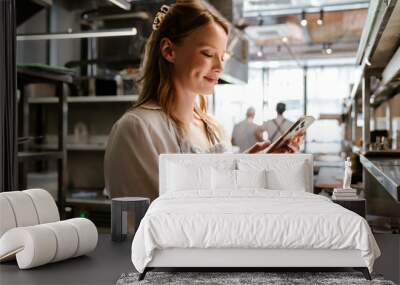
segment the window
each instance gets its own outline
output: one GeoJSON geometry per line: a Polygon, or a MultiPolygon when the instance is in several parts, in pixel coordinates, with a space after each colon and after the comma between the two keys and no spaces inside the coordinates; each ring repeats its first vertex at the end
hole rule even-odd
{"type": "MultiPolygon", "coordinates": [[[[318,119],[321,114],[342,114],[342,109],[343,99],[349,95],[350,91],[350,84],[354,81],[355,67],[347,66],[341,67],[316,67],[308,68],[307,73],[307,114],[313,116],[318,119]]],[[[341,150],[341,143],[343,136],[342,131],[342,127],[337,120],[318,120],[308,129],[307,136],[306,152],[317,153],[339,153],[341,150]]]]}
{"type": "MultiPolygon", "coordinates": [[[[341,114],[343,99],[349,95],[350,85],[355,80],[356,67],[351,66],[309,67],[307,71],[307,102],[304,101],[304,78],[305,72],[303,68],[292,68],[269,69],[249,68],[249,83],[242,85],[217,85],[215,89],[215,116],[230,137],[234,124],[244,119],[246,110],[250,105],[256,109],[255,123],[259,124],[276,116],[276,103],[281,102],[286,104],[287,110],[284,115],[290,120],[294,121],[304,114],[304,104],[306,103],[307,115],[311,115],[318,119],[321,113],[341,114]]],[[[337,153],[341,152],[342,128],[337,120],[317,120],[310,128],[307,134],[306,152],[314,153],[337,153]]]]}
{"type": "Polygon", "coordinates": [[[260,124],[262,123],[262,104],[263,100],[262,73],[262,69],[249,69],[249,79],[247,84],[238,84],[234,85],[230,84],[226,84],[216,85],[215,90],[215,113],[214,115],[217,121],[222,125],[228,136],[230,138],[234,125],[239,122],[245,119],[246,109],[251,106],[256,109],[255,123],[260,124]]]}

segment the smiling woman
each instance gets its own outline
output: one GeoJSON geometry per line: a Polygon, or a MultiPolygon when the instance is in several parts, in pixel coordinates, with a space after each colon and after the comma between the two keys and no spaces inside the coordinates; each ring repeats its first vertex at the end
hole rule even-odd
{"type": "MultiPolygon", "coordinates": [[[[206,96],[212,94],[219,77],[223,70],[223,61],[228,39],[228,26],[223,19],[219,18],[203,6],[200,1],[180,1],[169,7],[164,5],[156,15],[153,25],[153,31],[147,43],[143,68],[142,87],[138,102],[116,122],[111,131],[105,155],[105,178],[106,188],[112,197],[131,196],[142,196],[154,199],[158,196],[158,156],[163,153],[191,153],[224,152],[229,143],[221,127],[207,112],[206,96]]],[[[251,148],[249,152],[262,151],[269,143],[260,143],[251,148]]]]}
{"type": "Polygon", "coordinates": [[[136,104],[117,121],[113,127],[109,138],[105,156],[105,176],[106,188],[112,197],[127,196],[145,196],[153,199],[158,196],[158,154],[166,153],[223,152],[226,148],[227,141],[219,124],[208,114],[205,96],[213,93],[214,87],[223,69],[223,60],[228,38],[228,25],[221,19],[209,11],[198,1],[182,1],[168,7],[163,5],[154,20],[152,33],[147,43],[143,68],[142,87],[139,99],[136,104]]]}

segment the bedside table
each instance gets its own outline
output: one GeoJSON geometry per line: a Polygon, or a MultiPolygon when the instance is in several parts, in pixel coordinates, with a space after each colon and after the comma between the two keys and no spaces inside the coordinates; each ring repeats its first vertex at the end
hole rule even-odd
{"type": "Polygon", "coordinates": [[[126,239],[129,231],[128,226],[134,227],[135,233],[150,204],[150,199],[142,197],[121,197],[119,198],[113,198],[111,205],[111,233],[112,241],[120,242],[126,239]],[[136,220],[128,222],[128,216],[134,217],[136,220]]]}
{"type": "Polygon", "coordinates": [[[366,216],[366,200],[363,198],[356,198],[358,199],[350,200],[332,199],[333,202],[340,205],[345,208],[354,212],[358,214],[362,217],[365,218],[366,216]]]}

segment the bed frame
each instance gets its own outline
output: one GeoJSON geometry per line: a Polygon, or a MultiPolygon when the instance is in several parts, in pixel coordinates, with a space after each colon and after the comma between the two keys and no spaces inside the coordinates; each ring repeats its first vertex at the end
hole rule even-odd
{"type": "MultiPolygon", "coordinates": [[[[340,250],[318,249],[281,249],[217,248],[202,249],[194,248],[170,248],[168,249],[156,250],[152,260],[145,269],[139,276],[139,280],[143,280],[148,271],[156,269],[185,269],[202,269],[208,271],[212,271],[222,269],[230,271],[261,271],[284,268],[287,272],[294,269],[327,269],[352,268],[362,272],[367,281],[372,279],[359,250],[340,250]]],[[[262,156],[267,160],[271,158],[286,159],[294,161],[302,160],[306,162],[308,177],[305,181],[306,185],[304,185],[307,192],[313,192],[313,162],[312,155],[308,154],[293,154],[289,155],[279,154],[265,154],[259,155],[237,154],[162,154],[159,159],[160,181],[160,195],[166,192],[165,186],[167,165],[169,161],[180,160],[178,161],[186,160],[190,161],[197,160],[206,160],[212,163],[220,159],[258,159],[262,156]]]]}
{"type": "Polygon", "coordinates": [[[298,268],[305,269],[317,269],[323,271],[322,269],[330,269],[351,268],[362,272],[367,281],[372,279],[359,250],[339,250],[317,249],[240,249],[236,248],[218,249],[212,248],[208,249],[178,248],[170,248],[172,249],[156,250],[154,253],[153,259],[139,276],[139,280],[143,280],[147,272],[157,268],[162,269],[169,269],[173,268],[180,269],[202,269],[208,271],[213,271],[213,269],[222,269],[225,271],[254,271],[254,269],[261,271],[284,268],[285,271],[298,268]]]}

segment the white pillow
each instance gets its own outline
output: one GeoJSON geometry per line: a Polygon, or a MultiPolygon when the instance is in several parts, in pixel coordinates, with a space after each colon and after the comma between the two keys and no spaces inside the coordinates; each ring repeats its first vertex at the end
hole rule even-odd
{"type": "Polygon", "coordinates": [[[295,163],[283,162],[279,163],[268,169],[267,174],[268,188],[275,190],[280,190],[301,191],[306,192],[307,179],[306,174],[305,168],[306,166],[304,161],[295,163]]]}
{"type": "Polygon", "coordinates": [[[236,170],[237,182],[237,187],[238,189],[245,188],[267,188],[267,173],[266,169],[261,169],[263,170],[236,170]]]}
{"type": "Polygon", "coordinates": [[[304,160],[303,158],[295,159],[290,158],[290,159],[277,155],[276,157],[272,157],[273,155],[267,158],[261,157],[253,157],[245,159],[238,159],[238,168],[241,170],[252,170],[267,169],[267,189],[278,190],[306,191],[311,182],[308,176],[309,171],[308,166],[308,160],[304,160]]]}
{"type": "Polygon", "coordinates": [[[236,170],[228,169],[218,169],[213,167],[212,170],[212,189],[215,190],[236,190],[236,170]]]}
{"type": "Polygon", "coordinates": [[[168,191],[181,191],[197,189],[200,190],[210,190],[212,185],[211,184],[211,167],[203,166],[197,166],[172,163],[169,163],[168,168],[167,187],[168,191]]]}

